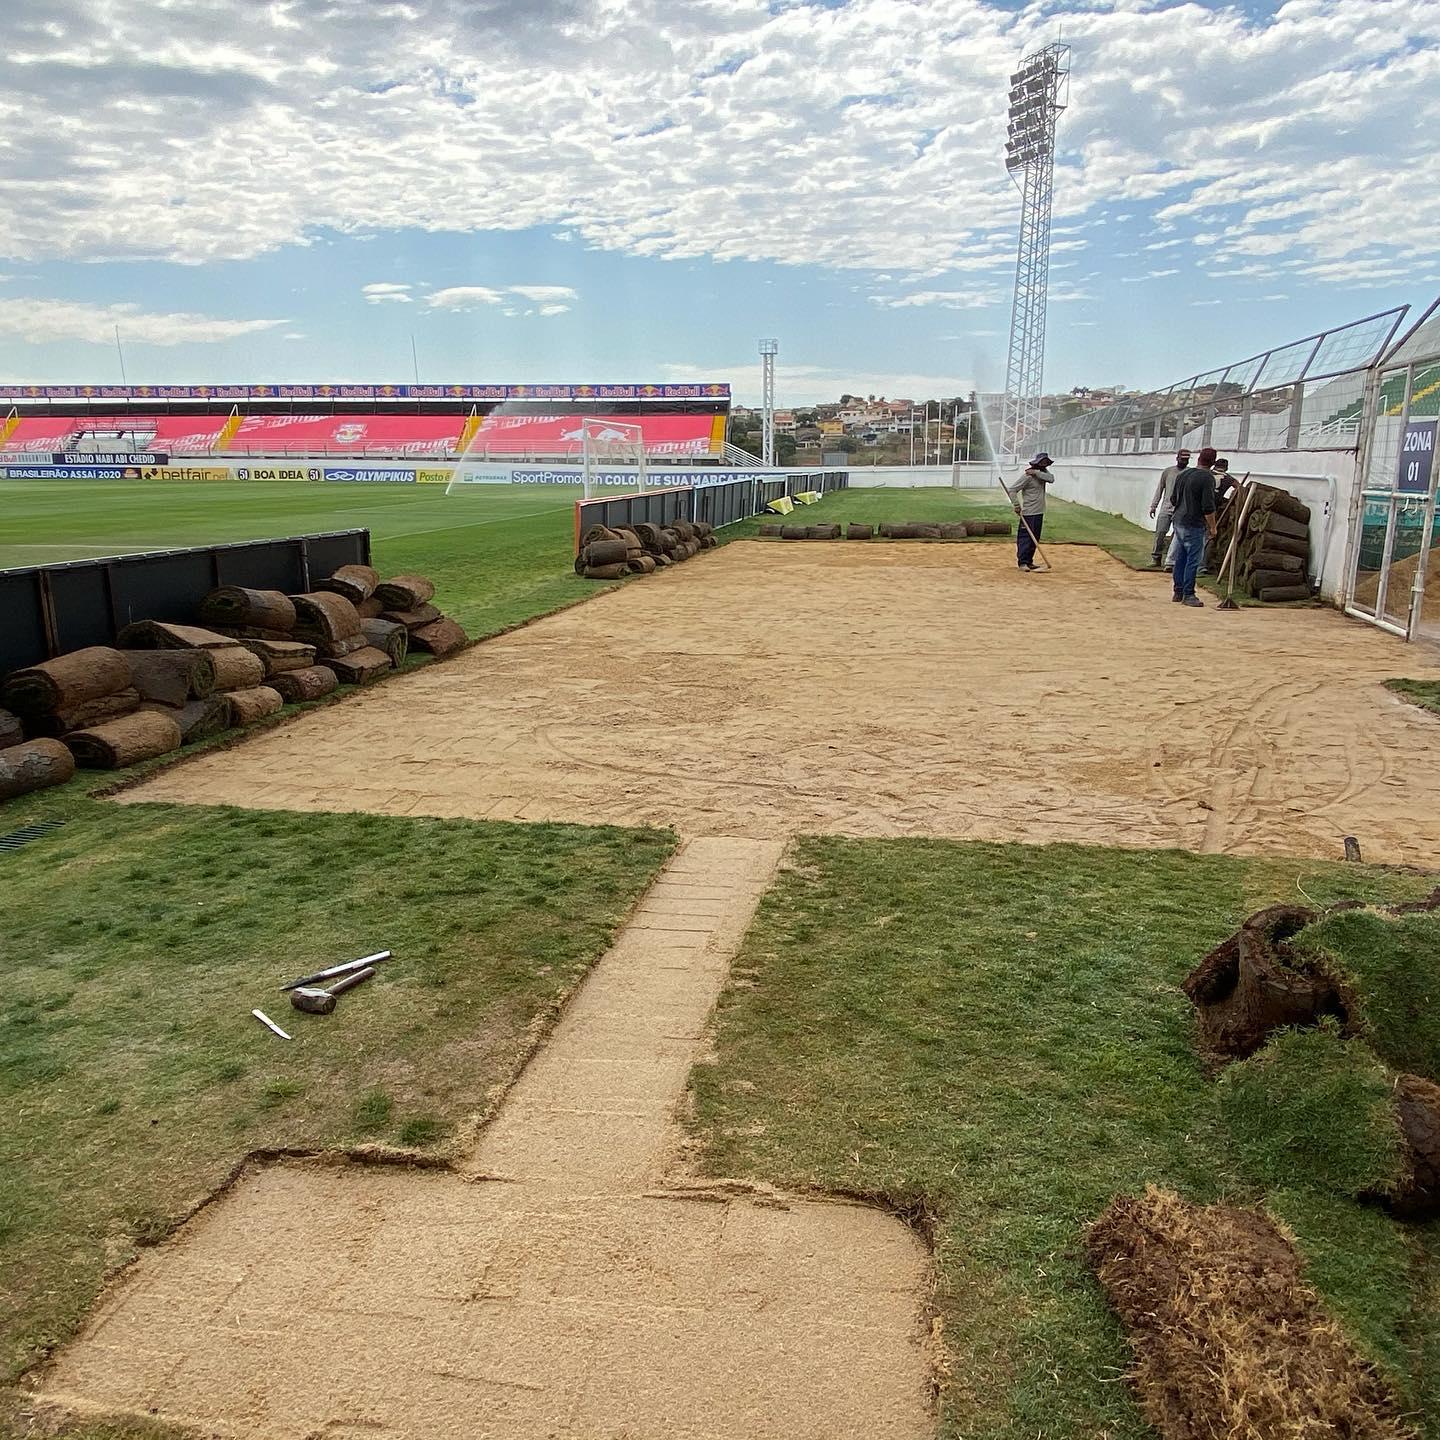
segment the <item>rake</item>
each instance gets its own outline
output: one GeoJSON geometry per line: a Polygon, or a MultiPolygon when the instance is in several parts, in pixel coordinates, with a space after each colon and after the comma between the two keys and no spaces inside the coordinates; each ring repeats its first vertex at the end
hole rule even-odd
{"type": "MultiPolygon", "coordinates": [[[[1023,513],[1019,511],[1019,519],[1035,547],[1036,556],[1040,559],[1046,572],[1053,569],[1043,551],[1036,535],[1027,518],[1023,513]]],[[[1015,503],[1014,494],[997,470],[996,477],[1014,509],[1015,503]]]]}
{"type": "Polygon", "coordinates": [[[1234,611],[1240,608],[1233,598],[1236,562],[1238,558],[1238,548],[1255,489],[1247,484],[1250,472],[1246,472],[1240,483],[1246,487],[1244,500],[1221,571],[1222,582],[1228,570],[1227,593],[1217,608],[1221,610],[1234,611]]]}

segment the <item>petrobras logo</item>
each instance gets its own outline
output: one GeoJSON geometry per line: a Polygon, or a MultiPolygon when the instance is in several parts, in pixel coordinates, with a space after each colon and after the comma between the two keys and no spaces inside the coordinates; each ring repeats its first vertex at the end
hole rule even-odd
{"type": "Polygon", "coordinates": [[[387,467],[325,467],[323,477],[326,482],[353,483],[379,483],[412,484],[417,482],[416,470],[387,467]]]}

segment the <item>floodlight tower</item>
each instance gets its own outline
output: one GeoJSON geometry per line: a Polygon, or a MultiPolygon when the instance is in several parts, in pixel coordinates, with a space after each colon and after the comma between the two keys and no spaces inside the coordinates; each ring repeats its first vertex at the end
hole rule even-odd
{"type": "Polygon", "coordinates": [[[778,339],[771,338],[759,340],[759,351],[762,361],[762,463],[767,467],[774,467],[775,436],[774,423],[775,395],[775,358],[778,352],[778,339]]]}
{"type": "Polygon", "coordinates": [[[1006,167],[1022,192],[1022,207],[1002,418],[1001,453],[1018,457],[1028,437],[1038,428],[1043,379],[1054,172],[1054,149],[1058,115],[1067,107],[1071,47],[1057,41],[1029,54],[1011,78],[1006,167]]]}

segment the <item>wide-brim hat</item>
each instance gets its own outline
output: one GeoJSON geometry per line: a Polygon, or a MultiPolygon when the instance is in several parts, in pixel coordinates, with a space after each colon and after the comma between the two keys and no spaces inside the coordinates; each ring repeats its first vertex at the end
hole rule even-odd
{"type": "Polygon", "coordinates": [[[1032,465],[1047,465],[1053,462],[1048,453],[1042,451],[1036,454],[1030,463],[1032,465]]]}

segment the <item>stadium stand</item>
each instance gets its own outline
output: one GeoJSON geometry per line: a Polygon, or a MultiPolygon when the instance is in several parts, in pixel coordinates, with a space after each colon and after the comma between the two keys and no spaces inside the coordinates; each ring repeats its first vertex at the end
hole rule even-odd
{"type": "MultiPolygon", "coordinates": [[[[445,414],[268,414],[150,415],[61,417],[12,416],[0,436],[0,453],[28,455],[56,452],[159,451],[179,458],[214,455],[284,455],[450,457],[465,449],[472,457],[573,457],[581,454],[581,415],[456,412],[445,414]]],[[[655,457],[721,457],[725,448],[725,415],[621,413],[599,417],[642,429],[647,453],[655,457]]]]}

